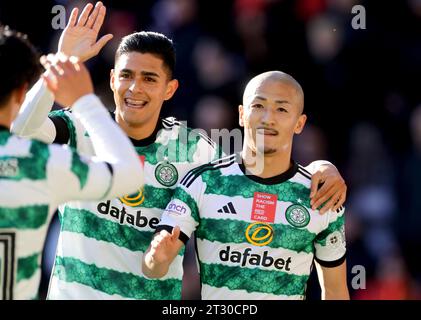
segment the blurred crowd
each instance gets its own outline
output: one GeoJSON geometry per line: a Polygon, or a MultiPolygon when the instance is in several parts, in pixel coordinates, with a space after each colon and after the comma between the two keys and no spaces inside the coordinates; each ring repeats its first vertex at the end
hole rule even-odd
{"type": "MultiPolygon", "coordinates": [[[[243,89],[248,80],[258,73],[276,69],[289,73],[302,84],[305,94],[305,109],[308,119],[305,131],[295,139],[294,159],[305,165],[316,159],[327,159],[337,166],[349,186],[346,207],[347,258],[349,287],[352,299],[421,299],[421,91],[418,87],[421,74],[421,0],[368,1],[348,0],[236,0],[215,1],[195,0],[148,0],[136,1],[123,0],[119,1],[103,1],[108,10],[102,33],[113,33],[114,37],[98,55],[87,63],[96,85],[96,92],[108,107],[113,109],[113,97],[109,85],[109,70],[113,67],[114,53],[121,37],[135,31],[148,30],[162,32],[174,40],[177,52],[176,76],[181,85],[173,99],[164,105],[162,116],[176,116],[194,128],[202,128],[209,132],[213,128],[238,128],[237,106],[241,103],[243,89]],[[366,14],[366,29],[353,29],[352,20],[357,14],[351,12],[354,5],[362,5],[366,14]],[[366,278],[356,282],[355,266],[364,268],[366,278]]],[[[26,33],[43,53],[55,52],[61,31],[52,29],[52,6],[64,5],[68,16],[73,5],[82,8],[87,1],[47,0],[18,4],[5,0],[0,3],[0,21],[26,33]]],[[[199,299],[199,283],[193,250],[188,250],[185,261],[185,299],[199,299]]],[[[51,227],[44,258],[44,291],[48,282],[59,226],[56,218],[51,227]]],[[[314,274],[308,288],[308,299],[319,299],[319,292],[314,274]]]]}

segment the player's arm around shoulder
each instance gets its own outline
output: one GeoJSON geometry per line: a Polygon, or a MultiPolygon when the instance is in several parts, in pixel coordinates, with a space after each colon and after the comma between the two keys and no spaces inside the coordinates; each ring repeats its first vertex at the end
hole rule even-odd
{"type": "Polygon", "coordinates": [[[302,169],[308,172],[311,176],[311,194],[310,192],[311,203],[313,210],[322,206],[319,213],[324,214],[330,210],[334,211],[340,208],[344,203],[346,199],[347,187],[345,181],[336,167],[328,161],[323,160],[319,160],[311,163],[306,167],[302,169]]]}

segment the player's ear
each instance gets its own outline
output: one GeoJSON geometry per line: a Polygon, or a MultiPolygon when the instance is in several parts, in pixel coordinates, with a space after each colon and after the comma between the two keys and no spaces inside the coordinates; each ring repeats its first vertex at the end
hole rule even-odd
{"type": "Polygon", "coordinates": [[[173,96],[177,89],[179,85],[179,83],[177,79],[171,79],[167,84],[166,93],[165,91],[165,96],[164,100],[169,100],[173,96]]]}
{"type": "Polygon", "coordinates": [[[244,114],[244,107],[243,105],[239,105],[238,109],[239,113],[239,125],[242,127],[244,127],[244,122],[243,118],[244,114]]]}
{"type": "Polygon", "coordinates": [[[308,117],[304,114],[301,114],[298,119],[296,123],[296,125],[294,131],[295,134],[300,134],[302,131],[305,125],[307,118],[308,117]]]}
{"type": "Polygon", "coordinates": [[[115,80],[115,71],[116,70],[112,69],[110,71],[110,87],[113,92],[115,88],[114,82],[115,80]]]}

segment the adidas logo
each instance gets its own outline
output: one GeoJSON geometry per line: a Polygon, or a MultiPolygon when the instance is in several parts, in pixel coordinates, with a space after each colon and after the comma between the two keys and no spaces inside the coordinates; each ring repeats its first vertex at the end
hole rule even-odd
{"type": "Polygon", "coordinates": [[[220,209],[219,208],[218,213],[224,213],[233,214],[237,214],[237,213],[232,203],[233,202],[229,202],[228,204],[224,206],[220,209]]]}

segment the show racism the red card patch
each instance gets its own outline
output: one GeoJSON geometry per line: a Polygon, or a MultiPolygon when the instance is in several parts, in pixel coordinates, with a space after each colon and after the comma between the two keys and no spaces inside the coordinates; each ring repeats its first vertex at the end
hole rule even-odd
{"type": "Polygon", "coordinates": [[[273,223],[275,219],[275,215],[277,203],[277,195],[259,192],[255,192],[253,202],[251,216],[251,220],[256,221],[268,223],[273,223]]]}

